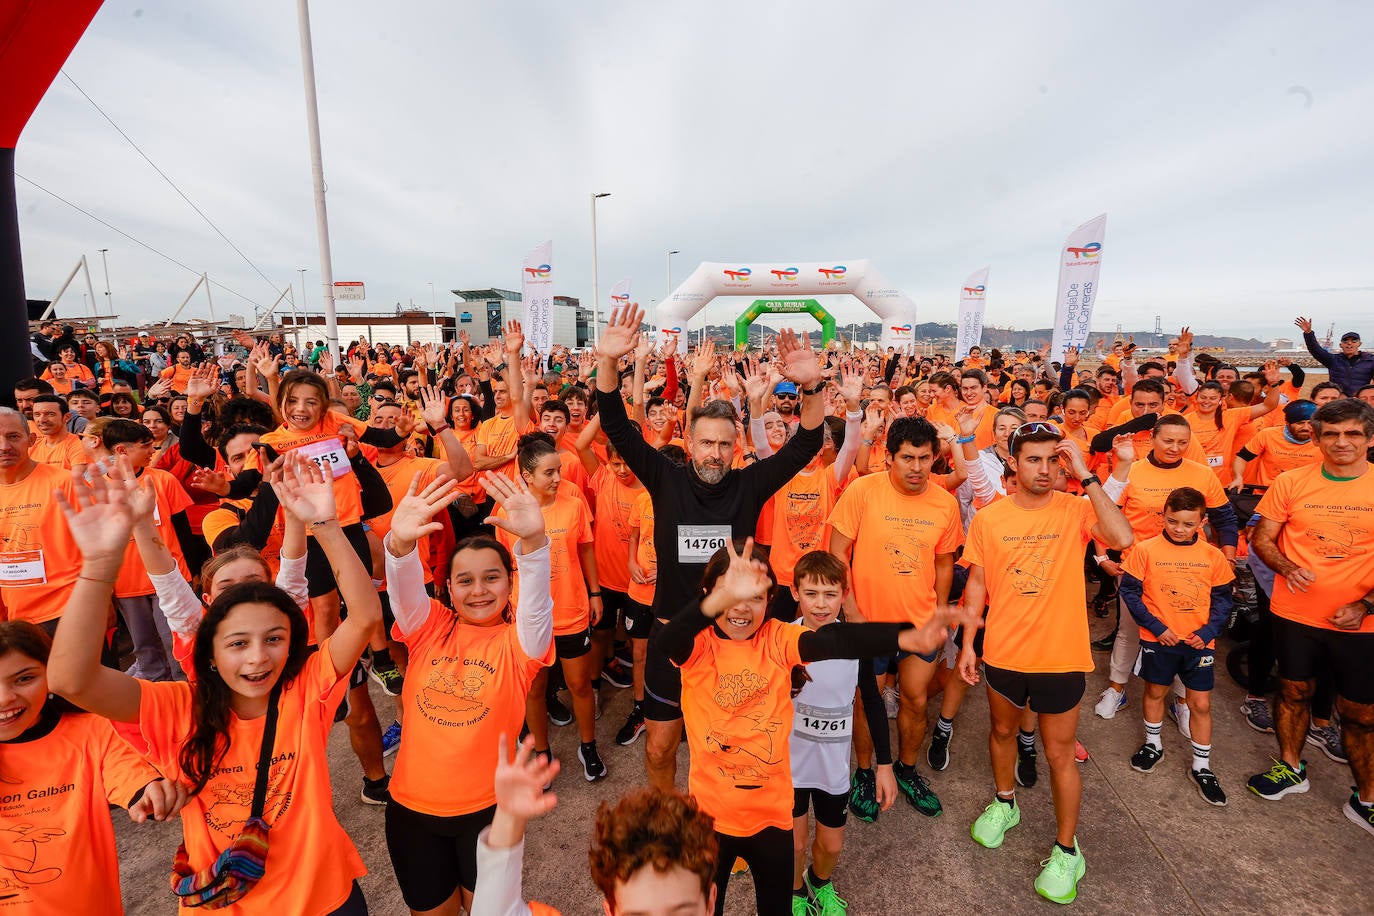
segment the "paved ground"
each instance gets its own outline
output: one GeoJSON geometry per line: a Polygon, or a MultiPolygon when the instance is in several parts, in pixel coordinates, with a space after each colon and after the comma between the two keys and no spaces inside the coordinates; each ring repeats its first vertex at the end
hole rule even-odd
{"type": "MultiPolygon", "coordinates": [[[[1079,735],[1093,756],[1082,768],[1085,786],[1079,837],[1089,867],[1073,910],[1100,913],[1369,913],[1367,885],[1354,874],[1368,875],[1374,860],[1374,841],[1340,813],[1352,781],[1349,771],[1310,748],[1311,792],[1272,804],[1243,790],[1246,777],[1266,767],[1276,747],[1273,737],[1250,731],[1237,710],[1242,694],[1219,667],[1213,764],[1232,803],[1220,810],[1203,803],[1184,771],[1190,758],[1186,741],[1166,723],[1166,756],[1155,773],[1146,776],[1129,769],[1128,758],[1142,741],[1138,683],[1130,687],[1130,704],[1110,722],[1090,713],[1106,674],[1093,674],[1079,735]]],[[[973,691],[957,723],[950,768],[931,779],[944,804],[944,816],[928,820],[901,802],[872,825],[852,821],[836,882],[854,914],[913,913],[927,908],[946,913],[1048,913],[1053,906],[1037,897],[1031,885],[1053,840],[1052,810],[1043,759],[1039,786],[1019,793],[1024,819],[997,851],[974,845],[967,829],[992,795],[986,754],[987,706],[981,691],[973,691]]],[[[643,743],[619,749],[611,738],[628,709],[628,691],[607,690],[608,706],[599,731],[610,778],[593,789],[571,770],[558,779],[560,809],[539,826],[526,847],[526,893],[575,915],[602,912],[587,874],[585,858],[595,804],[641,782],[643,743]]],[[[358,803],[359,770],[340,727],[333,739],[335,807],[371,872],[363,881],[372,914],[406,914],[394,881],[383,838],[381,810],[358,803]]],[[[174,913],[167,877],[181,828],[174,824],[137,828],[117,818],[125,906],[133,916],[174,913]]],[[[732,914],[754,913],[748,878],[735,878],[731,884],[726,912],[732,914]]],[[[576,768],[574,730],[554,729],[554,751],[576,768]]],[[[686,777],[686,746],[679,756],[680,777],[686,777]]],[[[379,709],[388,711],[391,700],[377,695],[379,709]]],[[[1095,636],[1106,628],[1106,622],[1094,621],[1095,636]]]]}

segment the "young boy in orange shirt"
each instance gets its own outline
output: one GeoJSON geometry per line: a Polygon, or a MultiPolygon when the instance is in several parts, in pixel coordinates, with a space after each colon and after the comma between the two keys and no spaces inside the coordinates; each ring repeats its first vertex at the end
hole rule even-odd
{"type": "Polygon", "coordinates": [[[1176,676],[1182,680],[1190,713],[1190,734],[1193,756],[1190,772],[1202,799],[1215,806],[1226,806],[1227,798],[1210,766],[1211,734],[1210,694],[1214,685],[1215,641],[1229,614],[1232,603],[1229,586],[1235,575],[1222,552],[1200,537],[1205,519],[1205,496],[1193,487],[1181,487],[1169,493],[1163,511],[1163,532],[1131,549],[1124,562],[1120,590],[1122,599],[1140,627],[1140,650],[1135,669],[1146,685],[1143,703],[1145,742],[1131,758],[1131,767],[1142,774],[1152,772],[1164,753],[1161,737],[1165,698],[1176,676]]]}

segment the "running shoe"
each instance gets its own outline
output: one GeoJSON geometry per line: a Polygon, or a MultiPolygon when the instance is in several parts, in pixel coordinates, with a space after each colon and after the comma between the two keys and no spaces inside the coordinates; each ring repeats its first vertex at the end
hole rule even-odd
{"type": "Polygon", "coordinates": [[[1352,795],[1344,808],[1344,812],[1347,818],[1368,832],[1374,835],[1374,806],[1365,805],[1360,802],[1358,791],[1356,787],[1352,787],[1352,795]]]}
{"type": "Polygon", "coordinates": [[[1289,794],[1304,793],[1310,789],[1310,783],[1306,774],[1306,761],[1301,761],[1301,770],[1295,770],[1284,761],[1274,760],[1273,766],[1267,771],[1251,777],[1247,784],[1250,790],[1257,795],[1267,800],[1278,800],[1289,794]]]}
{"type": "Polygon", "coordinates": [[[398,721],[393,721],[383,734],[382,741],[383,753],[384,757],[393,755],[398,750],[401,740],[401,726],[398,721]]]}
{"type": "Polygon", "coordinates": [[[1181,735],[1186,739],[1191,740],[1190,718],[1191,712],[1185,701],[1176,697],[1170,701],[1167,707],[1168,714],[1174,721],[1181,735]]]}
{"type": "Polygon", "coordinates": [[[975,821],[971,829],[972,838],[979,844],[990,849],[1000,847],[1008,830],[1020,823],[1019,806],[1014,802],[1009,805],[1002,801],[995,799],[975,821]]]}
{"type": "Polygon", "coordinates": [[[1133,755],[1130,759],[1130,766],[1139,773],[1151,773],[1164,754],[1163,748],[1156,748],[1147,742],[1143,744],[1133,755]]]}
{"type": "Polygon", "coordinates": [[[1127,697],[1124,690],[1120,690],[1114,687],[1109,686],[1101,692],[1099,700],[1095,706],[1095,714],[1104,719],[1112,719],[1118,711],[1127,705],[1127,697]]]}
{"type": "Polygon", "coordinates": [[[1274,722],[1268,700],[1261,697],[1247,697],[1240,708],[1248,725],[1258,732],[1271,734],[1275,732],[1274,722]]]}
{"type": "Polygon", "coordinates": [[[814,902],[811,912],[817,916],[843,916],[847,913],[848,905],[847,901],[839,897],[832,881],[818,887],[811,884],[809,870],[804,876],[804,885],[814,902]]]}
{"type": "Polygon", "coordinates": [[[643,713],[639,708],[633,708],[630,713],[625,723],[616,735],[616,744],[623,746],[631,745],[647,730],[643,713]]]}
{"type": "Polygon", "coordinates": [[[794,893],[791,898],[791,910],[792,916],[814,916],[817,912],[813,903],[808,896],[798,896],[794,893]]]}
{"type": "Polygon", "coordinates": [[[882,697],[887,719],[897,719],[900,707],[900,700],[898,690],[894,687],[887,687],[882,689],[882,697]]]}
{"type": "Polygon", "coordinates": [[[1081,742],[1075,739],[1075,761],[1080,764],[1085,763],[1091,758],[1089,752],[1081,742]]]}
{"type": "Polygon", "coordinates": [[[948,732],[942,732],[937,728],[933,733],[927,753],[927,761],[933,771],[943,771],[949,766],[949,746],[952,735],[952,729],[948,732]]]}
{"type": "Polygon", "coordinates": [[[1306,738],[1306,742],[1317,747],[1330,759],[1340,764],[1348,764],[1348,758],[1345,751],[1340,730],[1334,721],[1325,726],[1310,725],[1306,738]]]}
{"type": "Polygon", "coordinates": [[[1225,807],[1227,803],[1227,796],[1221,788],[1218,779],[1210,769],[1204,768],[1200,770],[1189,768],[1190,775],[1197,786],[1199,794],[1209,804],[1219,807],[1225,807]]]}
{"type": "Polygon", "coordinates": [[[894,773],[900,793],[918,812],[930,817],[940,816],[942,810],[941,803],[927,781],[919,773],[914,766],[908,767],[898,763],[894,767],[894,773]]]}
{"type": "Polygon", "coordinates": [[[1110,615],[1113,603],[1118,599],[1116,594],[1109,595],[1099,595],[1094,598],[1092,603],[1092,607],[1094,614],[1097,618],[1105,619],[1110,615]]]}
{"type": "Polygon", "coordinates": [[[1114,647],[1116,636],[1116,630],[1092,642],[1091,647],[1093,651],[1104,652],[1110,652],[1114,647]]]}
{"type": "Polygon", "coordinates": [[[550,721],[556,726],[566,726],[572,723],[574,716],[570,710],[556,694],[547,697],[547,710],[550,721]]]}
{"type": "Polygon", "coordinates": [[[1086,872],[1086,864],[1075,837],[1073,854],[1065,853],[1056,842],[1049,858],[1041,862],[1042,871],[1035,881],[1035,889],[1042,896],[1056,903],[1069,904],[1076,898],[1076,885],[1086,872]]]}
{"type": "Polygon", "coordinates": [[[595,782],[605,778],[608,774],[605,766],[600,759],[595,741],[580,744],[577,754],[579,760],[583,765],[585,779],[589,782],[595,782]]]}
{"type": "Polygon", "coordinates": [[[405,678],[393,661],[389,666],[381,667],[374,663],[367,668],[369,677],[380,686],[387,695],[393,697],[401,697],[405,678]]]}
{"type": "Polygon", "coordinates": [[[603,712],[600,694],[599,690],[593,690],[594,710],[594,718],[598,721],[601,717],[603,712]]]}
{"type": "Polygon", "coordinates": [[[391,799],[389,792],[390,775],[386,775],[382,779],[373,781],[363,777],[363,785],[360,795],[362,803],[375,806],[382,806],[387,804],[391,799]]]}
{"type": "Polygon", "coordinates": [[[632,671],[628,668],[621,665],[618,659],[612,659],[612,661],[604,666],[602,673],[602,679],[607,683],[616,688],[623,689],[630,687],[632,683],[632,671]]]}
{"type": "Polygon", "coordinates": [[[732,865],[731,872],[731,876],[749,874],[749,867],[747,862],[741,857],[737,857],[732,865]]]}
{"type": "Polygon", "coordinates": [[[1037,763],[1038,753],[1034,746],[1027,748],[1022,745],[1018,741],[1015,777],[1017,784],[1023,787],[1028,788],[1035,786],[1038,780],[1037,763]]]}
{"type": "Polygon", "coordinates": [[[871,823],[877,820],[881,809],[876,797],[876,777],[873,769],[856,769],[852,777],[848,805],[850,811],[860,820],[871,823]]]}

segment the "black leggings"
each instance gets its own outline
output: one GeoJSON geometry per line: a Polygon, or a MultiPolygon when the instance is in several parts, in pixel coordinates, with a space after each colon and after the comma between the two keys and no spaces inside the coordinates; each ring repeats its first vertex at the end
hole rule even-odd
{"type": "Polygon", "coordinates": [[[791,829],[769,827],[750,836],[736,837],[716,832],[719,848],[719,855],[715,881],[717,893],[715,909],[716,916],[723,916],[726,891],[732,866],[738,856],[748,864],[755,889],[757,916],[790,916],[794,861],[793,836],[791,829]]]}
{"type": "MultiPolygon", "coordinates": [[[[309,596],[314,598],[329,594],[337,589],[337,585],[330,562],[315,537],[307,537],[306,573],[309,596]]],[[[342,530],[365,568],[371,571],[372,563],[371,551],[363,524],[360,522],[344,526],[342,530]]]]}
{"type": "Polygon", "coordinates": [[[369,916],[369,911],[361,888],[356,879],[353,883],[351,894],[343,904],[328,915],[330,916],[369,916]]]}

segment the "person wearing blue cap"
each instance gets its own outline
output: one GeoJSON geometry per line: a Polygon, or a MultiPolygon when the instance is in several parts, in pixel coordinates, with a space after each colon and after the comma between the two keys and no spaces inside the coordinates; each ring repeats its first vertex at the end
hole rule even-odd
{"type": "Polygon", "coordinates": [[[1264,492],[1282,472],[1321,461],[1321,455],[1312,438],[1311,418],[1318,408],[1313,401],[1304,399],[1291,402],[1284,407],[1285,426],[1262,429],[1247,445],[1239,450],[1233,464],[1233,479],[1228,488],[1233,492],[1259,494],[1264,492]],[[1258,459],[1254,471],[1247,473],[1247,464],[1258,459]]]}
{"type": "Polygon", "coordinates": [[[790,425],[799,421],[798,407],[800,403],[800,394],[797,387],[792,381],[782,380],[777,383],[773,390],[773,408],[790,425]]]}
{"type": "Polygon", "coordinates": [[[1345,332],[1340,339],[1339,353],[1332,353],[1319,344],[1313,331],[1311,319],[1299,316],[1293,323],[1303,331],[1304,342],[1311,356],[1328,369],[1330,381],[1338,386],[1346,397],[1354,397],[1359,390],[1374,380],[1374,353],[1362,351],[1360,334],[1353,330],[1345,332]]]}

